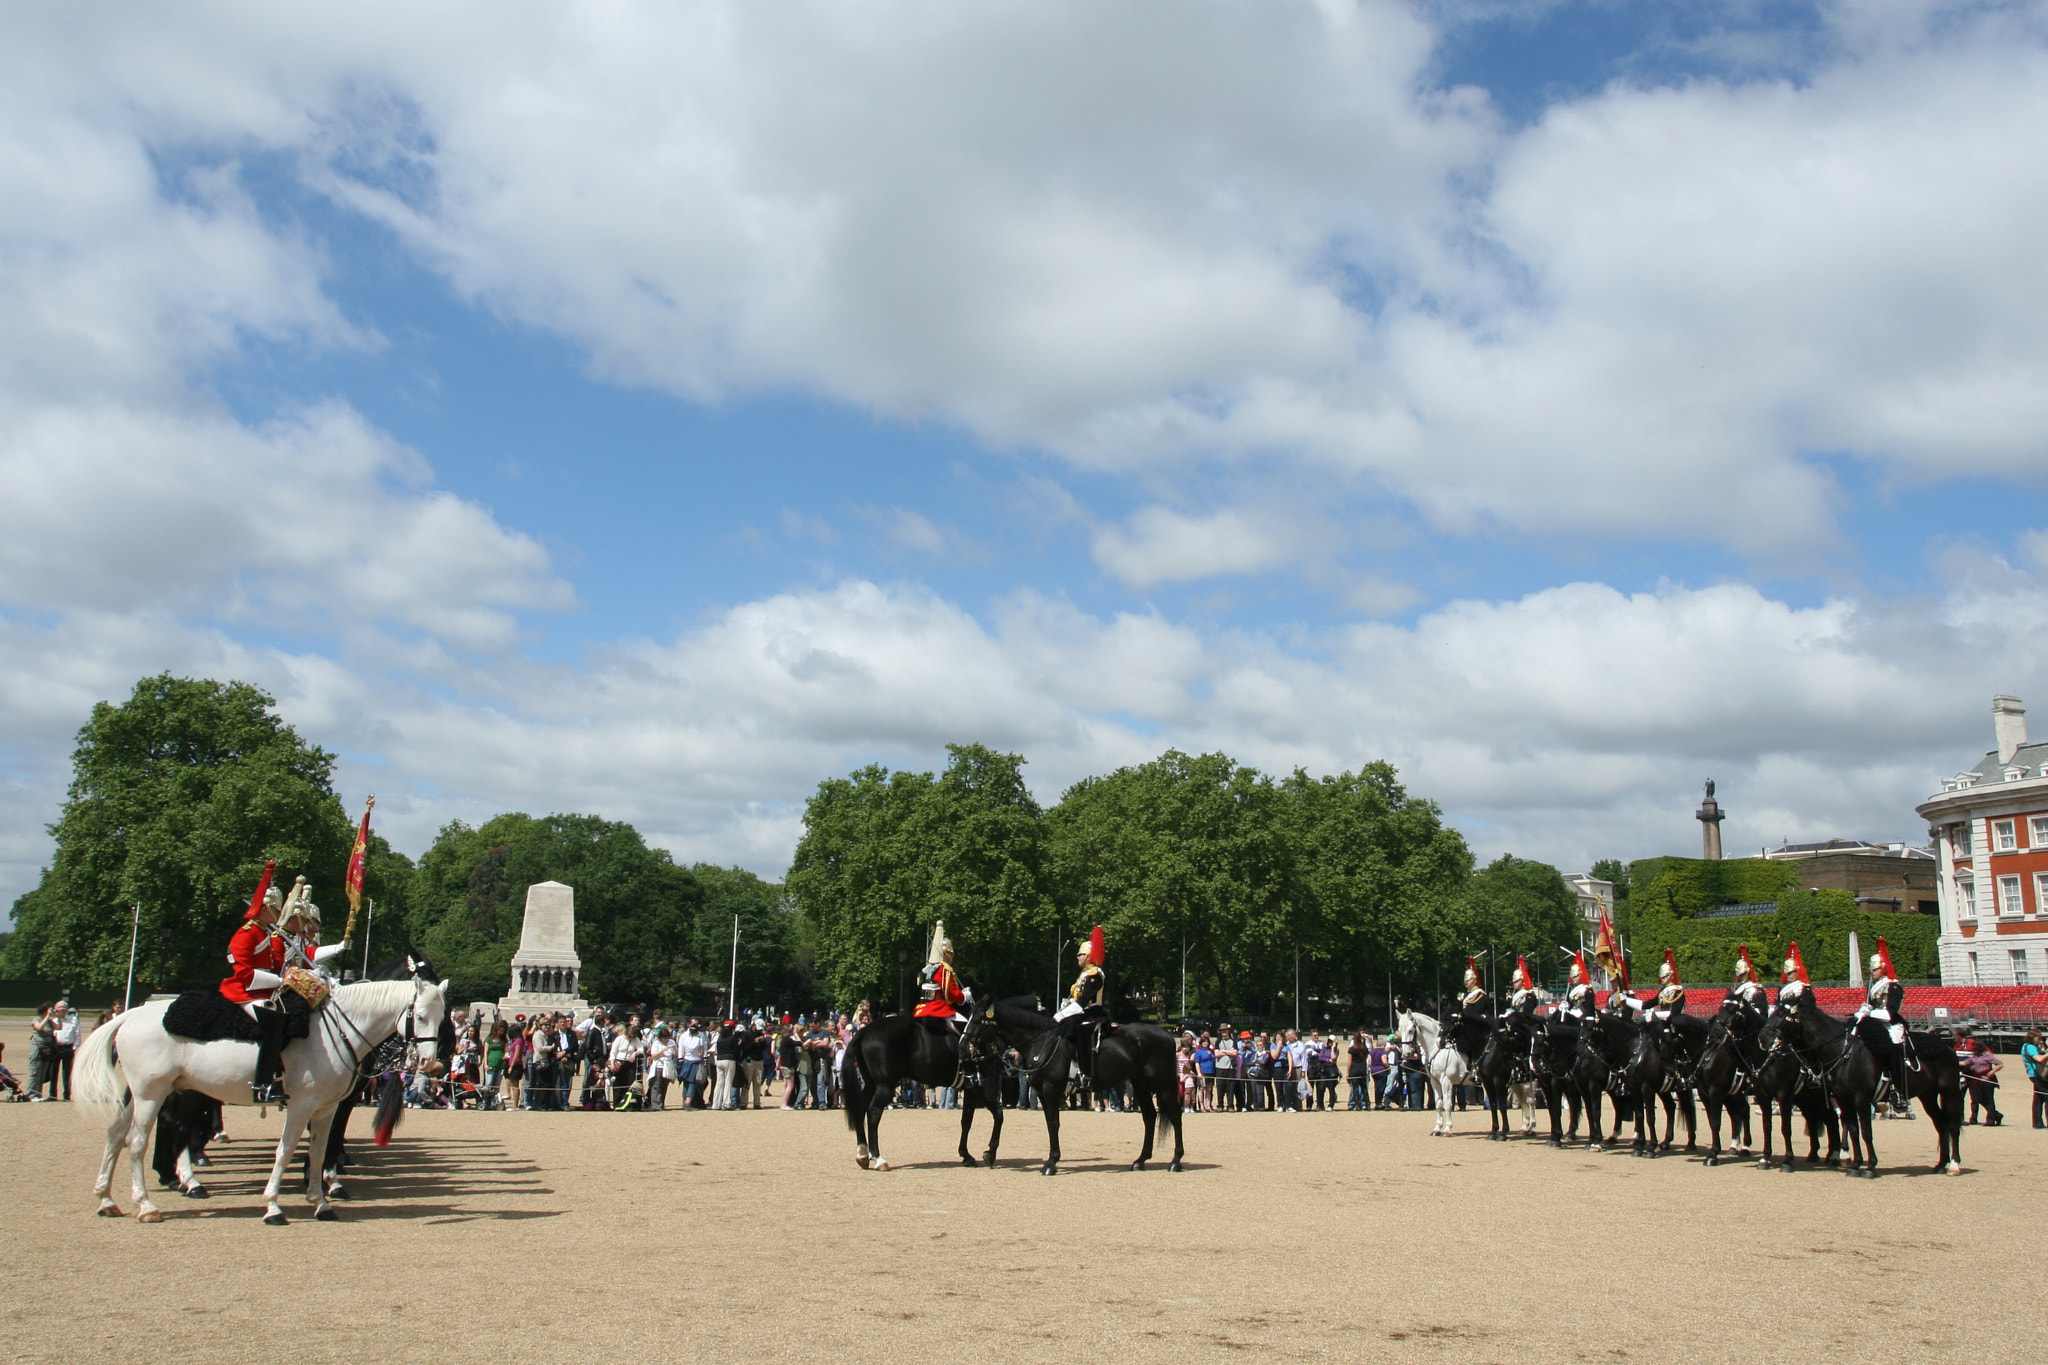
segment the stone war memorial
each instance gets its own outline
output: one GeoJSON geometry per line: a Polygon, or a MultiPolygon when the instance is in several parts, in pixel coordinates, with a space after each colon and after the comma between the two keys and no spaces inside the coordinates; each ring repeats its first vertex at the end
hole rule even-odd
{"type": "Polygon", "coordinates": [[[527,890],[520,945],[511,962],[510,992],[493,1005],[483,1001],[472,1007],[475,1014],[508,1017],[569,1010],[579,1017],[589,1014],[591,1006],[579,996],[581,962],[575,948],[574,889],[556,881],[532,884],[527,890]]]}

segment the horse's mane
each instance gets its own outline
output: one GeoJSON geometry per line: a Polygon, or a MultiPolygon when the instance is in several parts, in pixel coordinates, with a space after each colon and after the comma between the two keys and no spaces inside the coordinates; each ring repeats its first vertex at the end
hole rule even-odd
{"type": "Polygon", "coordinates": [[[1042,1033],[1050,1030],[1054,1024],[1037,1007],[1038,998],[1034,995],[1023,995],[996,1000],[993,1005],[998,1021],[1006,1025],[1034,1033],[1042,1033]]]}
{"type": "Polygon", "coordinates": [[[378,1010],[397,1007],[410,1002],[414,988],[413,978],[409,977],[397,981],[375,980],[354,982],[333,988],[336,1000],[352,1008],[364,1008],[378,1010]]]}

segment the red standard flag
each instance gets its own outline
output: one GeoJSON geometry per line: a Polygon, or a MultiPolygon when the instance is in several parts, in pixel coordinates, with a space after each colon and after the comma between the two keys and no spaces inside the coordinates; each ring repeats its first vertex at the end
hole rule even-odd
{"type": "Polygon", "coordinates": [[[345,872],[344,889],[350,908],[351,926],[359,909],[364,885],[365,865],[371,814],[376,799],[373,794],[368,800],[345,872]]]}
{"type": "Polygon", "coordinates": [[[1627,982],[1626,966],[1617,945],[1611,923],[1606,913],[1603,909],[1599,916],[1594,956],[1602,968],[1619,987],[1626,988],[1627,982]]]}

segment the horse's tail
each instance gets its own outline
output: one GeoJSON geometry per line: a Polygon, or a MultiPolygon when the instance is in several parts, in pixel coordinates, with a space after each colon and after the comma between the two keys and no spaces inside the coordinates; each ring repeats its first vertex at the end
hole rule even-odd
{"type": "Polygon", "coordinates": [[[387,1146],[403,1111],[404,1085],[395,1073],[387,1073],[380,1082],[373,1129],[373,1142],[380,1147],[387,1146]]]}
{"type": "Polygon", "coordinates": [[[80,1113],[105,1123],[129,1103],[130,1098],[125,1081],[117,1069],[115,1054],[116,1035],[129,1016],[124,1014],[95,1029],[88,1037],[77,1059],[73,1081],[74,1102],[80,1113]]]}
{"type": "Polygon", "coordinates": [[[841,1096],[847,1122],[857,1139],[865,1140],[865,1122],[871,1084],[862,1059],[863,1030],[850,1039],[842,1059],[840,1079],[841,1096]]]}

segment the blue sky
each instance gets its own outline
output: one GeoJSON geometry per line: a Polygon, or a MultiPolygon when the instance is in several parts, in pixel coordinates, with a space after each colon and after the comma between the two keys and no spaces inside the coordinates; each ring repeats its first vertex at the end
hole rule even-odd
{"type": "Polygon", "coordinates": [[[631,820],[679,854],[781,871],[814,783],[865,761],[934,766],[948,741],[987,740],[1026,752],[1040,793],[1174,745],[1324,772],[1385,756],[1492,855],[1509,850],[1562,865],[1686,850],[1698,781],[1719,778],[1732,847],[1806,836],[1915,837],[1912,805],[1987,743],[1984,705],[2038,673],[2047,279],[2029,233],[2047,199],[2048,51],[2039,7],[1606,4],[1310,7],[644,8],[473,10],[145,10],[106,43],[64,11],[10,15],[0,282],[17,322],[0,371],[0,475],[13,493],[0,572],[6,896],[32,885],[84,711],[160,668],[261,681],[303,732],[340,752],[350,801],[374,785],[393,838],[416,854],[442,822],[510,809],[587,810],[631,820]]]}

